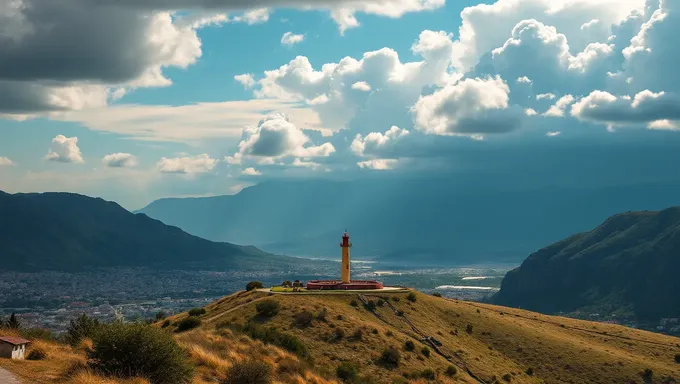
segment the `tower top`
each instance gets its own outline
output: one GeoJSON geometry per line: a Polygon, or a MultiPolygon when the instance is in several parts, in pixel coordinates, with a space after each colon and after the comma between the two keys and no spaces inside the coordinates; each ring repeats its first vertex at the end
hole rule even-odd
{"type": "Polygon", "coordinates": [[[342,237],[342,240],[341,247],[351,247],[351,244],[349,240],[350,237],[348,232],[346,231],[345,231],[342,237]]]}

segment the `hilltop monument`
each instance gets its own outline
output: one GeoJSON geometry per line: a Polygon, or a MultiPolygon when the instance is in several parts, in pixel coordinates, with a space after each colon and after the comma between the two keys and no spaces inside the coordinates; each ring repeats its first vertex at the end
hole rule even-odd
{"type": "Polygon", "coordinates": [[[377,281],[355,280],[351,280],[350,248],[352,247],[349,234],[346,230],[342,237],[342,242],[340,243],[341,251],[341,280],[314,280],[307,283],[306,290],[370,290],[383,289],[383,284],[377,281]]]}

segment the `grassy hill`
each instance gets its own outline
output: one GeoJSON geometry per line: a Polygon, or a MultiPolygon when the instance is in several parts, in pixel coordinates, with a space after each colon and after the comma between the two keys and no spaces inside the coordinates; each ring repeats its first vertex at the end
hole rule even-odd
{"type": "MultiPolygon", "coordinates": [[[[276,383],[340,383],[335,371],[344,361],[357,365],[360,383],[403,383],[407,382],[472,383],[670,383],[680,379],[680,364],[674,361],[680,351],[680,339],[619,326],[548,316],[516,309],[452,300],[416,293],[414,302],[410,301],[407,294],[383,294],[365,298],[376,303],[375,310],[366,309],[356,295],[271,295],[260,292],[240,292],[207,305],[199,327],[174,335],[198,369],[193,384],[218,383],[225,378],[225,371],[236,362],[252,358],[268,362],[275,367],[276,383]],[[279,303],[279,312],[272,316],[258,315],[257,305],[270,300],[279,303]],[[382,361],[381,354],[389,346],[399,351],[400,361],[396,367],[382,361]],[[441,341],[440,353],[423,343],[415,330],[441,341]],[[307,311],[313,314],[310,323],[299,314],[307,311]],[[391,305],[378,305],[378,299],[388,300],[391,305]],[[409,340],[414,346],[412,351],[407,350],[409,340]],[[278,340],[267,344],[260,340],[278,340]],[[422,350],[428,346],[429,357],[422,350]],[[427,380],[433,374],[437,379],[427,380]],[[355,299],[359,306],[351,305],[355,299]],[[404,319],[411,321],[413,329],[404,319]]],[[[49,359],[41,362],[10,362],[0,360],[0,365],[29,378],[28,369],[17,369],[22,364],[34,364],[33,371],[50,364],[49,359]]],[[[178,323],[189,315],[184,313],[169,318],[164,329],[174,331],[178,323]]],[[[56,379],[36,379],[35,383],[61,383],[86,384],[86,381],[60,381],[56,379]]],[[[52,377],[64,377],[56,367],[52,377]]]]}
{"type": "Polygon", "coordinates": [[[502,305],[515,306],[546,313],[583,311],[603,313],[617,313],[619,317],[630,316],[645,320],[680,317],[680,281],[677,277],[677,272],[680,268],[680,206],[659,211],[630,212],[613,216],[591,231],[575,235],[536,252],[528,257],[521,266],[507,274],[502,283],[500,292],[494,297],[494,302],[502,305]]]}

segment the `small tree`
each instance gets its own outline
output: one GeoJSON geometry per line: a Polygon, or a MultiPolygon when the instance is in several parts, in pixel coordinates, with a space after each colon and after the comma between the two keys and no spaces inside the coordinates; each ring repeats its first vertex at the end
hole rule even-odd
{"type": "Polygon", "coordinates": [[[272,381],[272,366],[264,362],[255,360],[246,360],[248,361],[239,362],[235,364],[227,370],[226,378],[221,384],[270,384],[272,381]]]}
{"type": "Polygon", "coordinates": [[[407,299],[411,302],[416,302],[416,295],[412,292],[411,292],[407,295],[407,299]]]}
{"type": "Polygon", "coordinates": [[[380,359],[380,363],[386,366],[390,367],[395,368],[399,366],[401,356],[398,350],[392,347],[387,347],[382,353],[380,359]]]}
{"type": "Polygon", "coordinates": [[[6,323],[6,327],[10,329],[18,329],[22,326],[21,325],[18,319],[15,314],[16,313],[12,313],[9,318],[9,319],[6,323]]]}
{"type": "Polygon", "coordinates": [[[190,316],[181,320],[178,325],[176,329],[176,332],[183,332],[197,327],[201,325],[201,320],[196,317],[190,316]]]}
{"type": "Polygon", "coordinates": [[[189,383],[193,377],[192,369],[183,350],[170,334],[160,329],[137,323],[113,323],[102,327],[94,334],[92,350],[87,351],[88,365],[93,369],[104,374],[123,378],[136,377],[144,377],[152,384],[162,384],[189,383]]]}
{"type": "Polygon", "coordinates": [[[407,340],[404,344],[404,346],[405,350],[410,352],[415,350],[415,345],[413,341],[411,340],[407,340]]]}
{"type": "Polygon", "coordinates": [[[280,308],[279,302],[272,299],[266,299],[256,304],[256,310],[258,315],[267,317],[271,317],[275,316],[278,312],[280,308]]]}
{"type": "Polygon", "coordinates": [[[97,319],[89,317],[84,313],[75,319],[71,320],[66,332],[66,341],[73,346],[75,346],[80,343],[83,338],[91,338],[100,327],[100,323],[97,319]]]}
{"type": "Polygon", "coordinates": [[[354,364],[350,362],[343,362],[336,368],[336,374],[339,379],[345,382],[354,382],[358,377],[358,367],[354,364]]]}
{"type": "Polygon", "coordinates": [[[251,291],[256,289],[260,289],[264,287],[263,283],[258,281],[252,281],[248,283],[247,282],[246,289],[247,291],[251,291]]]}
{"type": "Polygon", "coordinates": [[[206,310],[203,308],[193,308],[188,312],[189,316],[200,316],[206,313],[206,310]]]}

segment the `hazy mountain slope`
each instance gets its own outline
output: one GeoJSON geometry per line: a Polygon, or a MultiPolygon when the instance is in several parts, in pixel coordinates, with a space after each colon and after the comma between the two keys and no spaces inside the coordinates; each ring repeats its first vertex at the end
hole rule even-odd
{"type": "Polygon", "coordinates": [[[130,213],[115,203],[80,195],[63,193],[25,194],[12,195],[0,192],[0,269],[50,269],[73,270],[85,267],[124,266],[210,266],[218,268],[228,268],[245,267],[258,262],[264,266],[268,263],[282,261],[282,258],[269,255],[253,247],[246,247],[225,243],[214,243],[186,233],[178,228],[168,226],[143,214],[130,213]]]}
{"type": "Polygon", "coordinates": [[[677,275],[680,270],[680,208],[672,208],[657,212],[637,212],[615,215],[590,232],[578,234],[538,251],[527,258],[520,267],[508,273],[502,282],[501,289],[494,299],[499,304],[525,308],[543,312],[574,311],[583,307],[602,308],[610,311],[621,308],[632,312],[640,318],[680,317],[680,280],[677,275]]]}
{"type": "MultiPolygon", "coordinates": [[[[442,343],[441,350],[449,359],[436,353],[430,346],[430,357],[423,356],[422,349],[426,346],[407,324],[386,305],[375,307],[380,319],[368,309],[349,305],[352,300],[359,301],[355,294],[307,295],[269,295],[259,292],[240,292],[205,307],[207,313],[201,316],[202,324],[200,329],[179,335],[180,340],[196,344],[223,359],[229,359],[229,352],[220,347],[239,333],[230,330],[249,321],[293,335],[307,348],[315,370],[332,378],[338,365],[345,360],[357,364],[363,383],[386,383],[403,382],[404,376],[410,376],[408,382],[427,382],[416,378],[428,368],[436,373],[438,382],[491,383],[495,382],[530,383],[641,383],[644,369],[652,369],[654,379],[659,382],[668,377],[680,378],[680,366],[673,361],[678,349],[676,338],[623,327],[542,315],[527,311],[434,297],[416,292],[416,302],[407,301],[406,294],[377,294],[388,300],[424,334],[434,337],[442,343]],[[393,347],[400,351],[401,361],[397,368],[383,367],[378,360],[386,347],[393,347]],[[280,303],[280,312],[269,319],[256,315],[256,305],[265,300],[274,300],[280,303]],[[294,317],[307,310],[316,316],[326,308],[325,321],[315,318],[308,327],[295,325],[294,317]],[[451,378],[444,372],[450,364],[456,366],[458,372],[451,378]],[[415,351],[407,351],[404,344],[408,339],[415,344],[415,351]],[[345,336],[336,337],[339,328],[345,336]],[[354,336],[361,329],[361,339],[354,336]]],[[[172,324],[187,315],[182,314],[169,319],[172,324]]]]}
{"type": "Polygon", "coordinates": [[[162,199],[152,203],[141,211],[168,224],[175,225],[193,234],[213,240],[254,244],[268,251],[305,256],[331,256],[337,253],[338,234],[348,228],[354,243],[353,254],[358,257],[376,256],[405,261],[416,259],[422,262],[520,261],[527,253],[577,232],[587,230],[614,213],[630,210],[657,209],[680,203],[680,184],[646,184],[582,190],[552,187],[529,190],[506,190],[444,179],[377,179],[351,182],[315,181],[268,182],[245,189],[237,195],[188,199],[162,199]]]}

